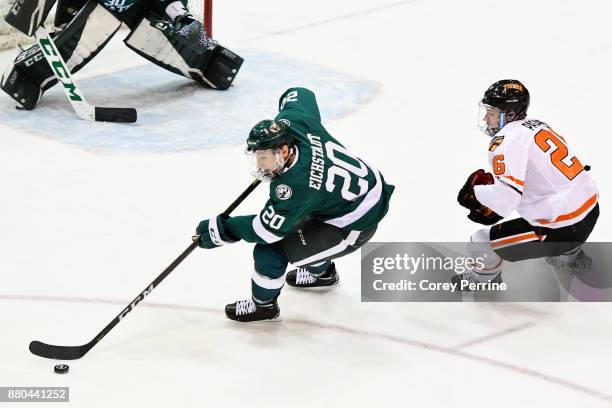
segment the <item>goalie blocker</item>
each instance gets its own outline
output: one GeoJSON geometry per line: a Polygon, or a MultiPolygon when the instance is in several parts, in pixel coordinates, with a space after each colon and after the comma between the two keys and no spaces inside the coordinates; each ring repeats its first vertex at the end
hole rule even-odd
{"type": "MultiPolygon", "coordinates": [[[[125,41],[126,45],[148,60],[170,71],[194,80],[210,88],[222,90],[229,88],[242,64],[243,59],[234,53],[211,40],[203,44],[198,40],[180,36],[171,22],[163,20],[155,14],[150,13],[134,26],[125,41]]],[[[97,55],[119,29],[122,22],[123,15],[109,11],[94,1],[89,1],[63,29],[53,35],[53,39],[68,68],[73,74],[77,72],[97,55]]],[[[9,65],[2,76],[0,87],[18,103],[18,107],[28,110],[34,109],[42,97],[43,93],[57,83],[57,81],[37,44],[19,53],[14,62],[9,65]]]]}

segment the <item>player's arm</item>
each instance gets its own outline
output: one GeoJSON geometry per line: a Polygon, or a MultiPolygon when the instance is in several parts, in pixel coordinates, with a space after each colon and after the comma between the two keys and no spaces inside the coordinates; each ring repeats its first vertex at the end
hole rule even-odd
{"type": "Polygon", "coordinates": [[[283,93],[279,100],[279,114],[277,115],[275,120],[286,119],[291,122],[302,121],[307,118],[313,119],[320,123],[321,117],[315,95],[313,92],[306,88],[294,87],[296,88],[290,88],[283,93]]]}
{"type": "Polygon", "coordinates": [[[521,200],[525,184],[525,180],[528,158],[528,148],[521,146],[512,146],[509,142],[507,148],[502,149],[498,148],[492,158],[492,167],[494,178],[494,184],[478,185],[474,186],[474,191],[476,199],[485,206],[491,209],[503,217],[509,216],[516,208],[521,200]]]}
{"type": "Polygon", "coordinates": [[[312,206],[311,201],[307,199],[304,188],[299,188],[295,185],[289,186],[282,184],[272,191],[269,199],[259,214],[243,216],[230,217],[219,216],[201,222],[195,232],[200,236],[200,246],[207,248],[212,248],[242,240],[252,243],[273,243],[279,241],[289,234],[304,217],[312,206]]]}
{"type": "Polygon", "coordinates": [[[282,201],[274,197],[269,200],[259,214],[254,215],[233,217],[226,221],[225,225],[228,232],[238,238],[253,243],[273,243],[279,241],[289,234],[306,214],[307,205],[303,201],[297,197],[293,197],[286,201],[282,201]]]}

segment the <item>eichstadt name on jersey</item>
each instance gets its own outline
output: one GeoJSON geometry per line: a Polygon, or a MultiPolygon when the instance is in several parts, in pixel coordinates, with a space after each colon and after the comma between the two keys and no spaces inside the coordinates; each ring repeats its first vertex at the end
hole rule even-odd
{"type": "Polygon", "coordinates": [[[225,223],[230,233],[249,242],[268,243],[277,242],[293,231],[298,224],[309,217],[332,225],[354,231],[364,231],[375,227],[388,211],[389,201],[394,189],[392,185],[387,184],[379,171],[356,156],[329,134],[322,124],[315,96],[310,90],[303,88],[291,88],[281,96],[278,113],[275,120],[288,120],[295,141],[294,156],[290,165],[270,183],[269,198],[258,215],[233,217],[225,223]]]}
{"type": "Polygon", "coordinates": [[[312,157],[311,162],[309,183],[309,187],[318,190],[320,190],[324,177],[325,165],[323,147],[320,137],[311,134],[307,134],[307,137],[310,142],[311,146],[312,157]]]}

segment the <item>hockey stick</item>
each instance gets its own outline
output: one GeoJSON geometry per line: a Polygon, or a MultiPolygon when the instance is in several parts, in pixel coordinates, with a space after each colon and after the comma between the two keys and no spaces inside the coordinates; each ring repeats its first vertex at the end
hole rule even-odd
{"type": "MultiPolygon", "coordinates": [[[[46,358],[64,360],[73,360],[81,358],[101,340],[157,286],[198,246],[199,236],[194,236],[191,244],[152,282],[131,302],[99,333],[89,342],[80,346],[63,346],[51,345],[38,341],[32,341],[29,346],[30,352],[38,356],[46,358]]],[[[229,215],[261,182],[260,180],[254,180],[244,191],[222,214],[229,215]]]]}
{"type": "Polygon", "coordinates": [[[42,52],[59,82],[63,85],[63,89],[77,115],[84,120],[123,123],[134,123],[137,119],[137,111],[133,108],[123,108],[101,107],[94,106],[87,103],[81,91],[72,78],[71,74],[45,27],[42,25],[35,30],[35,36],[42,52]]]}

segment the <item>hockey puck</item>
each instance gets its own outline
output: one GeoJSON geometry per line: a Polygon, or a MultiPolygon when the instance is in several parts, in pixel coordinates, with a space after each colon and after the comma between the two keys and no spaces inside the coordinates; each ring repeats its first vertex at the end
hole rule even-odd
{"type": "Polygon", "coordinates": [[[55,373],[60,374],[64,374],[68,373],[69,369],[69,366],[65,364],[57,364],[59,365],[55,365],[54,368],[55,373]]]}

